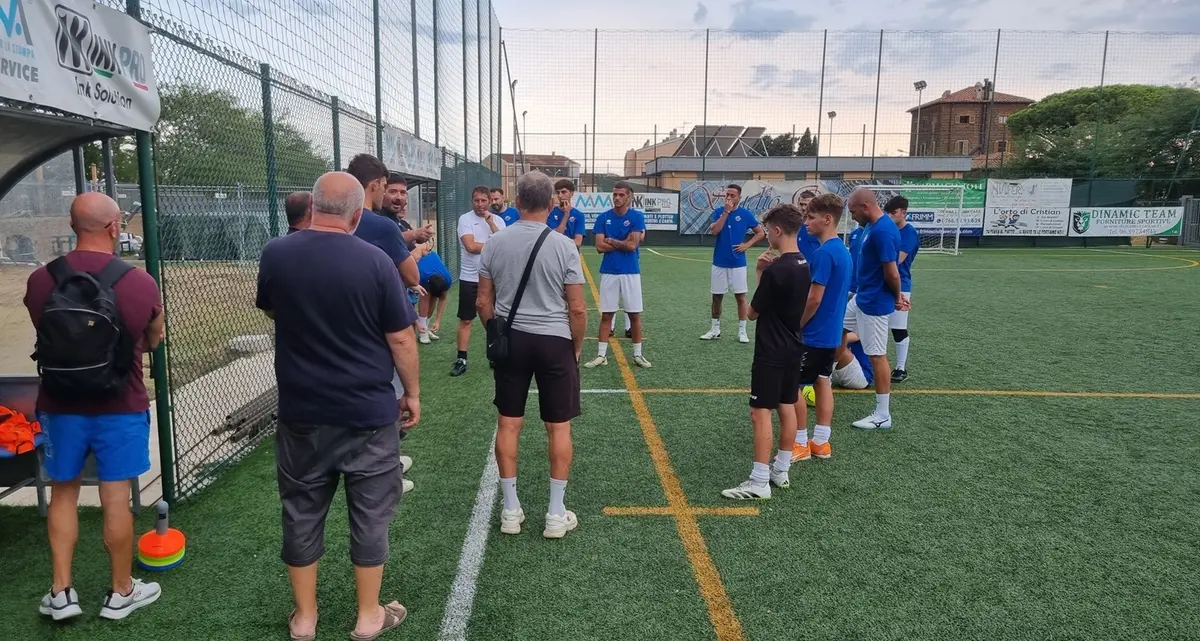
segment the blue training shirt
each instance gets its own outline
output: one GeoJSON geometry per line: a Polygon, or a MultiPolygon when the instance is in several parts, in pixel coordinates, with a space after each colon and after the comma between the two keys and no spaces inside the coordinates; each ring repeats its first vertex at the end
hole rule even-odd
{"type": "Polygon", "coordinates": [[[436,251],[423,256],[417,264],[420,276],[420,282],[423,287],[427,285],[429,278],[434,275],[441,275],[445,280],[447,285],[451,285],[454,281],[450,271],[436,251]]]}
{"type": "MultiPolygon", "coordinates": [[[[631,208],[623,215],[618,215],[611,209],[600,214],[597,219],[593,229],[594,234],[602,234],[609,238],[620,241],[625,241],[632,232],[646,232],[643,212],[631,208]]],[[[603,254],[600,270],[601,274],[640,274],[638,250],[630,252],[615,250],[603,254]]]]}
{"type": "Polygon", "coordinates": [[[856,297],[857,305],[865,314],[873,316],[886,316],[895,311],[895,296],[887,287],[884,276],[884,264],[897,261],[900,241],[900,234],[894,222],[885,215],[870,225],[864,234],[857,275],[858,288],[856,297]]]}
{"type": "Polygon", "coordinates": [[[383,250],[397,266],[409,258],[410,252],[404,242],[400,227],[393,221],[370,210],[364,209],[359,224],[354,233],[355,236],[383,250]]]}
{"type": "Polygon", "coordinates": [[[862,245],[862,238],[865,232],[866,227],[858,227],[849,233],[849,251],[852,263],[852,268],[850,280],[850,287],[849,291],[852,293],[857,292],[857,275],[859,258],[861,253],[862,245]]]}
{"type": "Polygon", "coordinates": [[[802,334],[804,344],[812,347],[823,348],[836,348],[841,344],[843,324],[847,305],[852,266],[850,254],[840,238],[834,237],[821,244],[809,260],[809,264],[812,284],[825,286],[825,290],[820,304],[816,312],[803,327],[802,334]]]}
{"type": "Polygon", "coordinates": [[[505,226],[511,226],[517,222],[520,218],[519,211],[513,207],[509,207],[497,214],[505,223],[505,226]]]}
{"type": "Polygon", "coordinates": [[[813,255],[821,245],[820,238],[810,235],[805,225],[801,224],[797,235],[797,239],[800,251],[807,261],[811,262],[813,255]]]}
{"type": "Polygon", "coordinates": [[[901,292],[911,293],[912,289],[911,268],[919,249],[920,241],[920,236],[914,225],[909,224],[899,229],[900,241],[897,251],[906,253],[905,259],[898,264],[898,268],[901,282],[901,292]]]}
{"type": "MultiPolygon", "coordinates": [[[[563,233],[569,238],[574,239],[575,235],[587,236],[585,214],[576,208],[572,207],[569,213],[569,218],[563,233]]],[[[547,220],[547,225],[555,230],[562,221],[563,214],[562,210],[556,206],[551,211],[547,220]]]]}
{"type": "MultiPolygon", "coordinates": [[[[725,224],[716,236],[713,255],[713,265],[722,268],[740,268],[748,266],[745,252],[739,253],[734,251],[734,247],[744,241],[748,231],[758,229],[759,223],[752,212],[744,208],[740,207],[728,213],[725,224]]],[[[724,211],[724,207],[714,210],[710,221],[716,223],[724,211]]]]}

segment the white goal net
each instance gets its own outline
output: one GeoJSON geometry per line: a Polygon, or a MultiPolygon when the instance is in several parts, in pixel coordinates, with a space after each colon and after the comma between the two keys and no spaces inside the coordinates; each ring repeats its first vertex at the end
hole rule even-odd
{"type": "Polygon", "coordinates": [[[909,200],[908,220],[919,232],[921,252],[957,255],[960,251],[960,240],[962,232],[964,189],[962,185],[862,185],[875,193],[881,208],[894,196],[903,196],[909,200]]]}

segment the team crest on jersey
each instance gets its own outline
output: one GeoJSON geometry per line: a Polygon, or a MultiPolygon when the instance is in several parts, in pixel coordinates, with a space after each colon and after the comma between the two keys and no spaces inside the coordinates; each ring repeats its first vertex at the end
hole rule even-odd
{"type": "Polygon", "coordinates": [[[631,222],[627,220],[623,222],[625,227],[629,227],[631,223],[629,223],[631,222]]]}
{"type": "Polygon", "coordinates": [[[740,215],[735,217],[735,221],[736,221],[740,222],[742,218],[741,217],[740,215]]]}

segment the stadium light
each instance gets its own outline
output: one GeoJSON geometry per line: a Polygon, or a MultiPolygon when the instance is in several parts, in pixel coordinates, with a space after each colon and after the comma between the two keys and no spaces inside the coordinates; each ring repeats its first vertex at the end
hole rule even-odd
{"type": "Polygon", "coordinates": [[[918,104],[916,116],[916,138],[911,155],[922,155],[920,151],[920,140],[922,96],[923,90],[927,88],[927,84],[924,80],[914,81],[914,87],[918,94],[918,104]]]}
{"type": "Polygon", "coordinates": [[[830,128],[829,135],[830,137],[829,152],[828,156],[832,156],[833,130],[833,120],[837,115],[836,111],[830,111],[826,114],[830,120],[830,128]]]}

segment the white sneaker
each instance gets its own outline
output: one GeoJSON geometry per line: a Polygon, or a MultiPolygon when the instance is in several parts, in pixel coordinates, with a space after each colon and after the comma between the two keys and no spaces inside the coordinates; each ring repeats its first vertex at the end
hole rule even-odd
{"type": "Polygon", "coordinates": [[[854,428],[870,430],[878,429],[883,430],[892,428],[892,421],[890,416],[880,417],[873,414],[852,424],[854,428]]]}
{"type": "Polygon", "coordinates": [[[38,611],[43,615],[48,616],[57,621],[68,619],[82,614],[82,610],[79,604],[77,592],[72,588],[68,587],[56,594],[51,592],[43,596],[38,611]]]}
{"type": "Polygon", "coordinates": [[[419,343],[429,345],[431,341],[430,335],[426,332],[421,332],[418,339],[419,343]]]}
{"type": "Polygon", "coordinates": [[[758,485],[748,480],[736,487],[724,490],[721,493],[723,497],[737,500],[763,500],[771,498],[771,489],[769,483],[758,485]]]}
{"type": "Polygon", "coordinates": [[[100,617],[112,620],[119,620],[125,618],[135,610],[150,604],[157,600],[161,594],[159,584],[153,582],[147,583],[135,578],[132,582],[133,586],[129,595],[121,595],[110,590],[100,611],[100,617]]]}
{"type": "Polygon", "coordinates": [[[738,342],[743,344],[750,343],[750,340],[746,332],[739,332],[738,337],[738,342]]]}
{"type": "Polygon", "coordinates": [[[500,523],[500,531],[505,534],[515,535],[521,533],[521,525],[525,520],[525,515],[520,507],[515,509],[503,509],[501,513],[500,523]]]}
{"type": "Polygon", "coordinates": [[[635,355],[633,360],[637,366],[644,368],[651,368],[652,366],[650,362],[642,355],[635,355]]]}
{"type": "Polygon", "coordinates": [[[409,456],[401,455],[399,458],[402,473],[408,473],[411,468],[413,463],[413,459],[409,456]]]}
{"type": "Polygon", "coordinates": [[[707,341],[714,340],[720,338],[721,334],[719,328],[717,329],[710,329],[707,333],[703,334],[699,339],[707,341]]]}
{"type": "Polygon", "coordinates": [[[402,482],[402,495],[412,491],[414,488],[414,482],[406,478],[404,478],[402,482]]]}
{"type": "Polygon", "coordinates": [[[592,369],[600,366],[604,366],[608,365],[608,361],[606,356],[599,356],[594,359],[585,363],[583,366],[588,369],[592,369]]]}
{"type": "Polygon", "coordinates": [[[576,515],[571,511],[567,510],[563,516],[547,514],[543,536],[548,539],[560,539],[564,537],[566,533],[577,528],[578,522],[576,515]]]}
{"type": "Polygon", "coordinates": [[[790,484],[789,471],[777,472],[772,464],[770,475],[770,484],[780,488],[789,488],[790,484]]]}
{"type": "Polygon", "coordinates": [[[440,340],[440,338],[437,334],[432,331],[428,331],[426,332],[430,339],[434,341],[436,341],[440,340]]]}

